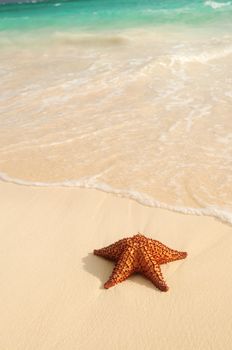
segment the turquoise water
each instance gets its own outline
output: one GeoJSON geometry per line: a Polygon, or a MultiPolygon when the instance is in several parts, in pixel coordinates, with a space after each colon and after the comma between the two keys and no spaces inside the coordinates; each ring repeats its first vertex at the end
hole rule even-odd
{"type": "Polygon", "coordinates": [[[168,0],[98,0],[58,1],[53,1],[26,3],[0,3],[0,30],[38,29],[46,27],[52,29],[78,28],[88,30],[111,28],[150,26],[168,25],[173,24],[193,26],[206,25],[212,26],[220,24],[224,28],[231,26],[232,10],[232,6],[230,1],[207,1],[199,0],[195,1],[183,0],[174,1],[168,0]]]}

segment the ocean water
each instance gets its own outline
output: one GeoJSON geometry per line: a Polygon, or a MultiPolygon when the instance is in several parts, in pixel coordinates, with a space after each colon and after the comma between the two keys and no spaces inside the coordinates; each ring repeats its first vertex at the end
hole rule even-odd
{"type": "Polygon", "coordinates": [[[194,214],[212,215],[232,224],[232,1],[190,0],[82,0],[77,1],[46,1],[19,3],[0,2],[0,176],[2,180],[26,185],[49,186],[72,186],[94,188],[132,198],[143,204],[194,214]]]}

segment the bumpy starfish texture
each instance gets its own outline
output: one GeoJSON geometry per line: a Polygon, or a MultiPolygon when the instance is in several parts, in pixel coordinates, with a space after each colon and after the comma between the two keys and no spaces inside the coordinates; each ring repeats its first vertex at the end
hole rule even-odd
{"type": "Polygon", "coordinates": [[[103,285],[107,289],[121,282],[122,282],[134,273],[141,273],[151,281],[156,287],[162,291],[167,291],[168,287],[163,277],[160,267],[160,265],[177,260],[183,259],[187,256],[187,252],[180,252],[169,248],[160,242],[146,237],[140,234],[138,234],[131,237],[122,239],[107,247],[98,250],[94,250],[94,254],[116,262],[116,264],[108,281],[103,285]]]}

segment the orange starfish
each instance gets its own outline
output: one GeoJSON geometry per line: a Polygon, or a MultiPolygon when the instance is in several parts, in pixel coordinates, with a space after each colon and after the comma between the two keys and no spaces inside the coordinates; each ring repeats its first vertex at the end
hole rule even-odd
{"type": "Polygon", "coordinates": [[[162,291],[167,291],[168,287],[162,275],[160,265],[176,260],[183,259],[187,256],[187,252],[180,252],[169,248],[160,242],[152,239],[147,238],[141,234],[137,234],[132,237],[122,239],[107,247],[98,250],[94,250],[94,254],[117,262],[112,273],[108,281],[103,285],[107,289],[123,281],[134,273],[139,272],[149,279],[154,285],[162,291]]]}

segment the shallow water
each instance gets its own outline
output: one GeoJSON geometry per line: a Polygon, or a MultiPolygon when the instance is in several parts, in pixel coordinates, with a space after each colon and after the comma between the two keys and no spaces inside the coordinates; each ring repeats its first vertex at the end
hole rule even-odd
{"type": "Polygon", "coordinates": [[[197,1],[119,1],[71,1],[0,5],[0,170],[2,179],[26,184],[80,186],[96,188],[134,198],[144,204],[167,207],[186,212],[210,214],[232,222],[232,53],[232,6],[231,2],[197,1]]]}

